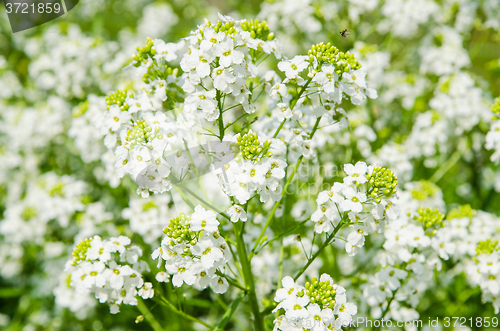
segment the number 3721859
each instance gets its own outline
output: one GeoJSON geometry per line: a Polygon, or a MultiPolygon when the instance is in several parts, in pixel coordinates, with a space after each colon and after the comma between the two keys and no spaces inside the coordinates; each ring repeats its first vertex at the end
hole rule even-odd
{"type": "Polygon", "coordinates": [[[464,317],[444,317],[444,327],[466,327],[464,326],[472,327],[486,327],[484,328],[492,327],[496,328],[499,324],[498,317],[478,317],[474,318],[472,317],[468,318],[464,317]]]}
{"type": "Polygon", "coordinates": [[[40,3],[36,4],[32,3],[33,4],[23,3],[6,3],[6,9],[7,13],[15,13],[19,14],[26,13],[26,14],[33,13],[48,13],[46,14],[55,13],[59,13],[62,9],[60,3],[40,3]]]}

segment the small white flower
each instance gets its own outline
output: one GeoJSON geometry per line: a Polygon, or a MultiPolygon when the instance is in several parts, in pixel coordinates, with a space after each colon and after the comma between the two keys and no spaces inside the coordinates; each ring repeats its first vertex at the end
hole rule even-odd
{"type": "Polygon", "coordinates": [[[344,178],[344,183],[350,183],[357,182],[361,184],[363,184],[367,182],[366,174],[368,168],[365,162],[357,162],[356,165],[349,164],[345,164],[344,166],[344,170],[347,174],[348,176],[344,178]]]}
{"type": "Polygon", "coordinates": [[[240,219],[242,222],[246,222],[247,220],[247,215],[244,209],[240,206],[235,204],[228,209],[227,212],[230,216],[233,223],[238,222],[240,219]]]}
{"type": "Polygon", "coordinates": [[[191,229],[194,231],[199,231],[203,230],[209,232],[217,232],[219,223],[214,212],[210,210],[205,210],[201,205],[195,206],[195,211],[191,218],[191,229]]]}
{"type": "Polygon", "coordinates": [[[138,294],[140,296],[144,299],[148,299],[153,297],[154,295],[154,290],[152,286],[152,283],[148,282],[145,282],[143,286],[139,289],[138,294]]]}
{"type": "Polygon", "coordinates": [[[222,277],[216,277],[212,279],[210,285],[214,292],[220,294],[222,294],[226,292],[228,288],[229,285],[226,279],[222,277]]]}
{"type": "Polygon", "coordinates": [[[340,203],[340,209],[345,212],[346,211],[360,212],[364,209],[363,208],[362,202],[366,202],[366,194],[361,192],[357,192],[351,187],[346,187],[346,188],[342,190],[342,194],[344,195],[346,199],[340,203]]]}
{"type": "Polygon", "coordinates": [[[168,273],[163,271],[161,271],[156,274],[155,279],[159,282],[169,282],[170,277],[168,273]]]}
{"type": "Polygon", "coordinates": [[[309,66],[309,62],[305,61],[309,58],[306,56],[295,56],[291,61],[289,60],[282,61],[278,63],[278,67],[281,71],[285,72],[286,77],[289,79],[293,79],[298,77],[299,73],[305,69],[309,66]]]}

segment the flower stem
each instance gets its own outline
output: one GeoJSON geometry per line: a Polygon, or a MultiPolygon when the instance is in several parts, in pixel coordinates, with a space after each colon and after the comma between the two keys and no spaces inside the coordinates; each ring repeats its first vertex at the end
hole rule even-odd
{"type": "MultiPolygon", "coordinates": [[[[309,84],[312,80],[313,79],[311,76],[302,88],[297,97],[297,99],[293,99],[296,101],[294,103],[290,105],[290,109],[292,110],[300,99],[302,95],[307,88],[309,84]]],[[[273,136],[273,138],[276,138],[282,128],[287,120],[285,117],[275,132],[273,136]]]]}
{"type": "Polygon", "coordinates": [[[224,137],[224,134],[225,130],[223,118],[223,107],[221,99],[222,99],[222,93],[218,90],[216,90],[216,97],[218,105],[219,111],[218,123],[219,129],[219,137],[220,141],[222,141],[224,137]]]}
{"type": "Polygon", "coordinates": [[[200,324],[211,330],[215,330],[215,327],[193,316],[189,315],[182,311],[178,309],[169,301],[164,297],[162,295],[158,301],[158,302],[163,305],[168,307],[171,311],[180,316],[186,319],[200,324]]]}
{"type": "MultiPolygon", "coordinates": [[[[251,252],[250,259],[254,255],[257,248],[260,244],[263,237],[267,229],[271,224],[274,217],[275,213],[287,191],[288,186],[290,185],[299,166],[303,158],[303,155],[301,155],[298,160],[291,174],[288,178],[283,189],[281,199],[276,202],[261,233],[256,242],[251,252]]],[[[312,131],[309,136],[311,140],[317,130],[321,117],[318,117],[312,131]]]]}
{"type": "Polygon", "coordinates": [[[152,327],[154,331],[162,331],[163,329],[159,322],[156,319],[147,306],[141,298],[138,298],[138,302],[137,306],[139,310],[152,327]]]}
{"type": "Polygon", "coordinates": [[[248,258],[245,243],[243,239],[243,232],[241,229],[241,223],[233,223],[237,246],[237,251],[242,269],[243,273],[243,278],[248,291],[249,301],[250,307],[252,311],[254,318],[254,327],[255,331],[259,331],[264,330],[264,322],[260,313],[258,302],[255,290],[254,280],[251,268],[250,261],[248,258]]]}
{"type": "Polygon", "coordinates": [[[344,221],[342,219],[334,229],[333,232],[329,235],[323,244],[314,255],[309,258],[308,261],[304,267],[295,275],[294,280],[296,281],[307,269],[312,263],[321,253],[331,242],[334,238],[335,236],[342,227],[344,225],[344,221]]]}

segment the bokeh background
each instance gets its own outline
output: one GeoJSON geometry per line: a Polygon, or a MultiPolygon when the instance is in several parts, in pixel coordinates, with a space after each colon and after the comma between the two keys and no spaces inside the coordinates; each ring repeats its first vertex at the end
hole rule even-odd
{"type": "MultiPolygon", "coordinates": [[[[121,70],[131,59],[136,47],[144,44],[147,37],[176,41],[185,36],[206,18],[216,22],[218,12],[238,18],[264,18],[282,44],[285,55],[305,54],[313,43],[324,41],[355,53],[367,72],[371,86],[377,89],[379,97],[358,109],[348,110],[352,128],[346,132],[332,132],[332,140],[325,142],[330,152],[324,159],[335,167],[360,160],[391,164],[402,184],[424,180],[430,191],[440,188],[448,209],[463,204],[498,215],[500,211],[500,169],[490,158],[493,152],[485,148],[485,138],[492,122],[491,104],[500,93],[500,0],[379,0],[331,1],[321,0],[229,1],[176,0],[170,1],[127,0],[82,0],[73,10],[58,19],[26,31],[12,34],[4,7],[0,12],[0,330],[149,330],[147,323],[136,324],[137,308],[126,306],[118,316],[110,315],[108,307],[93,300],[68,302],[67,276],[62,271],[75,243],[96,233],[103,235],[127,234],[145,247],[155,248],[162,234],[142,230],[147,222],[165,222],[176,213],[169,195],[143,200],[135,194],[135,185],[131,179],[117,180],[104,149],[100,134],[93,131],[86,114],[100,110],[88,109],[87,98],[109,94],[127,80],[128,72],[121,70]],[[351,32],[346,39],[339,34],[344,28],[351,32]]],[[[450,316],[494,316],[492,305],[481,303],[481,291],[469,285],[463,273],[450,272],[439,287],[427,292],[417,307],[422,319],[450,316]]],[[[194,315],[221,316],[228,304],[212,293],[204,292],[200,295],[186,294],[184,305],[194,315]]],[[[160,306],[153,307],[166,330],[198,330],[160,306]]],[[[337,277],[348,277],[337,262],[337,277]]],[[[328,272],[334,265],[326,258],[323,269],[328,272]]],[[[314,201],[314,191],[302,199],[314,201]]],[[[333,174],[324,181],[332,181],[338,177],[333,174]]],[[[363,282],[353,278],[354,287],[363,282]]],[[[454,261],[444,267],[453,270],[454,261]]]]}

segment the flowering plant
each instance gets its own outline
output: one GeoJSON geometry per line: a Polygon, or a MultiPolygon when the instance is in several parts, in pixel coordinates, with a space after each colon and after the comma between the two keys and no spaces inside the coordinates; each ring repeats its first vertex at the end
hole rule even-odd
{"type": "Polygon", "coordinates": [[[257,13],[237,4],[229,17],[215,12],[209,5],[189,1],[185,4],[127,0],[108,4],[84,4],[77,22],[55,24],[43,31],[0,40],[6,56],[0,56],[0,102],[4,110],[0,116],[0,216],[0,295],[6,303],[1,303],[0,324],[11,330],[64,329],[243,330],[376,330],[378,325],[359,324],[359,320],[404,322],[396,328],[407,330],[431,329],[427,319],[439,319],[443,328],[451,315],[465,317],[470,329],[492,326],[500,308],[500,224],[498,220],[500,101],[489,94],[500,94],[495,78],[500,54],[489,55],[487,69],[476,65],[489,41],[499,37],[498,6],[489,1],[436,2],[431,0],[341,1],[264,1],[257,13]],[[118,31],[102,22],[112,14],[100,13],[106,5],[127,18],[118,31]]]}

